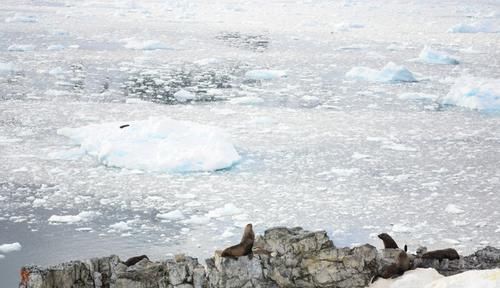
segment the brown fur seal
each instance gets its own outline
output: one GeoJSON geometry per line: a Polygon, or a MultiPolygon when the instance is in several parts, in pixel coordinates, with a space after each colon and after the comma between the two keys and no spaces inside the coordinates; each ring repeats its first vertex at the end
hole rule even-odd
{"type": "Polygon", "coordinates": [[[436,250],[427,252],[422,255],[422,258],[427,259],[436,259],[440,260],[444,259],[455,260],[460,258],[459,254],[458,253],[455,249],[449,248],[448,249],[436,250]]]}
{"type": "Polygon", "coordinates": [[[247,224],[244,230],[244,232],[240,243],[236,245],[224,249],[221,255],[223,257],[229,257],[235,259],[238,257],[248,255],[251,257],[253,245],[254,243],[255,235],[252,228],[252,224],[247,224]]]}
{"type": "Polygon", "coordinates": [[[144,259],[150,259],[145,255],[141,255],[139,256],[135,256],[130,258],[123,263],[128,267],[135,265],[135,264],[144,259]]]}
{"type": "Polygon", "coordinates": [[[411,269],[411,263],[410,258],[406,252],[401,250],[401,252],[399,253],[395,263],[393,263],[383,268],[377,276],[372,279],[372,283],[376,281],[379,277],[381,277],[385,279],[394,278],[398,277],[402,275],[407,271],[411,269]]]}
{"type": "Polygon", "coordinates": [[[385,250],[386,249],[399,249],[398,245],[396,243],[392,237],[386,233],[382,233],[378,235],[378,239],[379,238],[383,241],[385,250]]]}

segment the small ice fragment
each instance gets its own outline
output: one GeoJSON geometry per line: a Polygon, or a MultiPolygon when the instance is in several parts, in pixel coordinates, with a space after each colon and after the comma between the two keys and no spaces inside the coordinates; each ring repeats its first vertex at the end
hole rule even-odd
{"type": "Polygon", "coordinates": [[[21,244],[18,242],[14,242],[16,243],[4,244],[0,245],[0,253],[6,254],[9,253],[17,251],[20,251],[22,248],[21,244]]]}

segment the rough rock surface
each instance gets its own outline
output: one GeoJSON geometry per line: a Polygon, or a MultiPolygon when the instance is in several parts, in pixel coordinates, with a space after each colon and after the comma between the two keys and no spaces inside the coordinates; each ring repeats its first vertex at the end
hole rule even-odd
{"type": "MultiPolygon", "coordinates": [[[[365,245],[353,248],[336,248],[324,231],[311,232],[298,228],[277,227],[266,230],[263,236],[258,236],[255,242],[253,255],[243,256],[236,259],[220,257],[220,252],[206,261],[206,268],[199,264],[197,259],[181,255],[165,261],[154,262],[144,259],[129,268],[116,256],[98,258],[85,261],[74,261],[43,269],[35,266],[23,267],[21,288],[116,288],[129,287],[133,288],[244,287],[354,287],[367,287],[373,278],[392,265],[401,265],[398,261],[403,250],[397,249],[385,249],[378,251],[372,245],[365,245]]],[[[408,254],[408,262],[402,266],[409,268],[430,267],[447,276],[473,269],[488,269],[500,267],[500,249],[487,247],[469,256],[450,261],[446,260],[422,259],[423,247],[416,256],[408,254]]]]}

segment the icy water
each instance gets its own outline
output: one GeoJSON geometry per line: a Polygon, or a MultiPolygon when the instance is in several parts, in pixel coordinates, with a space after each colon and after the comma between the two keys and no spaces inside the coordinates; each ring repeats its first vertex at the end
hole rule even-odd
{"type": "Polygon", "coordinates": [[[336,245],[345,246],[367,242],[380,247],[376,234],[387,231],[414,250],[419,244],[433,248],[454,247],[464,254],[486,245],[500,246],[500,119],[498,114],[440,105],[434,100],[403,100],[397,96],[403,93],[425,93],[441,97],[447,94],[455,79],[465,74],[481,78],[500,78],[500,33],[446,33],[453,25],[482,20],[500,25],[500,5],[495,1],[440,1],[296,1],[60,1],[29,1],[3,0],[0,6],[0,210],[0,244],[19,242],[23,248],[0,257],[0,287],[17,287],[19,266],[31,263],[46,265],[74,259],[117,254],[123,258],[144,253],[156,259],[182,252],[204,259],[223,246],[239,241],[242,225],[252,222],[258,234],[274,225],[301,226],[309,230],[326,229],[336,245]],[[193,121],[225,129],[243,160],[233,168],[212,172],[178,173],[153,173],[102,166],[95,157],[80,154],[75,143],[57,133],[57,129],[117,121],[145,120],[152,116],[193,121]],[[344,76],[354,65],[379,69],[391,61],[412,71],[419,82],[394,84],[350,80],[344,76]],[[433,65],[414,61],[426,44],[460,58],[460,65],[433,65]],[[244,74],[253,69],[284,70],[288,76],[264,81],[248,79],[244,74]],[[173,94],[181,88],[191,91],[199,100],[187,105],[177,103],[173,94]],[[73,215],[77,221],[55,225],[48,218],[73,215]],[[183,215],[169,220],[158,216],[175,210],[183,215]]]}

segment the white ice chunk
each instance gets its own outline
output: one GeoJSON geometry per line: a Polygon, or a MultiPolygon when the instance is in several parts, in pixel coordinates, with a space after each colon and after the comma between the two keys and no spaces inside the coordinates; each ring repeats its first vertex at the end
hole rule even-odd
{"type": "Polygon", "coordinates": [[[156,40],[151,40],[141,41],[133,39],[128,39],[127,42],[124,47],[128,49],[139,50],[153,50],[168,49],[172,49],[164,43],[160,41],[156,40]]]}
{"type": "Polygon", "coordinates": [[[16,243],[4,244],[0,245],[0,253],[6,254],[9,253],[17,251],[19,251],[22,249],[22,245],[18,242],[14,242],[16,243]]]}
{"type": "Polygon", "coordinates": [[[342,22],[335,25],[334,30],[337,32],[344,32],[348,31],[352,29],[359,29],[364,27],[364,25],[362,24],[354,23],[350,23],[342,22]]]}
{"type": "Polygon", "coordinates": [[[28,15],[17,13],[10,17],[6,18],[5,22],[9,23],[14,22],[35,23],[38,22],[38,18],[36,16],[32,15],[28,15]]]}
{"type": "Polygon", "coordinates": [[[459,61],[454,57],[444,52],[435,50],[430,48],[430,47],[425,46],[419,55],[419,60],[426,63],[435,64],[444,64],[455,65],[459,64],[459,61]]]}
{"type": "Polygon", "coordinates": [[[168,220],[181,220],[185,218],[184,214],[179,210],[174,210],[169,212],[161,214],[157,214],[157,218],[168,220]]]}
{"type": "Polygon", "coordinates": [[[66,128],[58,130],[58,134],[66,136],[74,140],[89,154],[97,157],[98,161],[108,166],[136,169],[152,172],[177,172],[212,171],[231,167],[239,161],[240,157],[226,134],[218,128],[187,121],[180,121],[167,118],[150,118],[150,120],[107,123],[90,125],[78,128],[66,128]],[[131,126],[120,129],[122,124],[128,124],[131,126]]]}
{"type": "Polygon", "coordinates": [[[310,96],[306,95],[301,98],[301,105],[305,107],[314,107],[319,105],[320,104],[320,100],[318,97],[314,96],[310,96]]]}
{"type": "Polygon", "coordinates": [[[109,226],[112,230],[122,232],[127,231],[132,229],[128,224],[127,222],[121,221],[113,224],[112,224],[109,226]]]}
{"type": "Polygon", "coordinates": [[[425,100],[432,101],[437,99],[439,95],[423,93],[415,92],[409,92],[407,93],[403,93],[398,95],[398,98],[404,100],[425,100]]]}
{"type": "Polygon", "coordinates": [[[183,89],[181,89],[175,93],[174,94],[173,96],[175,97],[177,101],[181,102],[185,102],[193,100],[196,96],[195,94],[183,89]]]}
{"type": "Polygon", "coordinates": [[[11,44],[7,49],[8,51],[21,52],[30,51],[34,50],[35,46],[30,44],[11,44]]]}
{"type": "Polygon", "coordinates": [[[373,82],[393,83],[394,82],[415,82],[417,81],[413,74],[409,71],[406,67],[397,65],[393,62],[389,62],[380,70],[376,70],[371,68],[358,66],[359,67],[354,67],[346,73],[346,77],[350,79],[359,80],[363,80],[373,82]]]}
{"type": "Polygon", "coordinates": [[[76,215],[52,215],[48,220],[49,223],[64,223],[71,224],[79,222],[85,222],[90,220],[97,216],[99,213],[94,212],[90,211],[83,211],[76,215]]]}
{"type": "Polygon", "coordinates": [[[358,168],[332,168],[330,171],[330,172],[339,176],[350,176],[356,174],[360,172],[360,169],[358,168]]]}
{"type": "Polygon", "coordinates": [[[462,106],[471,109],[476,109],[482,111],[495,112],[500,111],[500,79],[487,78],[467,77],[464,76],[457,79],[446,96],[440,99],[441,104],[462,106]]]}
{"type": "Polygon", "coordinates": [[[251,105],[260,104],[264,102],[264,99],[261,98],[256,96],[246,96],[242,97],[239,97],[231,99],[230,102],[231,104],[246,105],[251,105]]]}
{"type": "Polygon", "coordinates": [[[53,44],[55,45],[49,45],[47,48],[47,50],[52,51],[57,51],[64,50],[66,46],[58,44],[53,44]]]}
{"type": "Polygon", "coordinates": [[[232,203],[228,203],[221,207],[212,210],[208,212],[206,216],[212,218],[217,218],[227,216],[235,215],[243,212],[243,210],[237,207],[233,204],[232,203]]]}
{"type": "Polygon", "coordinates": [[[468,24],[462,23],[456,25],[452,27],[447,31],[450,33],[495,33],[500,32],[500,27],[496,25],[489,21],[477,21],[468,24]]]}
{"type": "Polygon", "coordinates": [[[11,74],[15,72],[15,67],[13,63],[12,62],[8,62],[6,63],[0,62],[0,75],[6,75],[11,74]]]}
{"type": "Polygon", "coordinates": [[[453,204],[448,204],[445,209],[445,212],[453,214],[459,214],[464,212],[464,210],[460,209],[457,205],[453,204]]]}
{"type": "Polygon", "coordinates": [[[253,70],[247,71],[244,76],[248,79],[255,80],[271,80],[280,78],[285,77],[287,76],[287,72],[283,70],[271,70],[262,69],[258,70],[253,70]]]}

